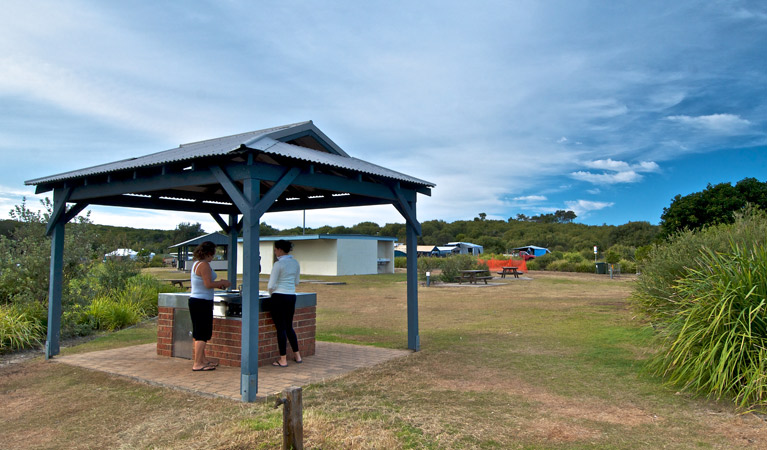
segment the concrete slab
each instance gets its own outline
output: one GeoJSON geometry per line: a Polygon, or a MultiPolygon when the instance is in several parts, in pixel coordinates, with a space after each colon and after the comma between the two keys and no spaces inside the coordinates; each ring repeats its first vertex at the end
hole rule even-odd
{"type": "MultiPolygon", "coordinates": [[[[192,371],[192,360],[157,356],[156,345],[152,343],[136,346],[55,357],[52,361],[104,372],[158,386],[190,392],[200,395],[227,398],[240,401],[240,368],[219,366],[213,371],[192,371]]],[[[257,400],[263,401],[291,386],[304,386],[338,377],[357,369],[374,365],[411,354],[411,350],[396,350],[357,345],[323,342],[317,341],[315,355],[304,357],[302,365],[292,362],[285,368],[268,365],[258,369],[259,384],[257,400]]]]}

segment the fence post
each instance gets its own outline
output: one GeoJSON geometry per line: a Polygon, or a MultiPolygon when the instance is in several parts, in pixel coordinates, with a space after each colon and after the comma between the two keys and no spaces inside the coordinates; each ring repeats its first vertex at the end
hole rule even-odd
{"type": "Polygon", "coordinates": [[[276,400],[275,407],[276,409],[279,405],[283,405],[283,439],[282,450],[303,450],[303,434],[302,411],[302,387],[292,386],[283,391],[283,396],[276,400]]]}

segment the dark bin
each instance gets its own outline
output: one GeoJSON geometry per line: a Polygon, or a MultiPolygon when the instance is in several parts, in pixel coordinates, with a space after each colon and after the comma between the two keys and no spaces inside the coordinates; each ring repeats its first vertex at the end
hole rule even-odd
{"type": "Polygon", "coordinates": [[[596,273],[599,274],[606,274],[607,272],[607,263],[603,262],[594,263],[596,264],[596,273]]]}

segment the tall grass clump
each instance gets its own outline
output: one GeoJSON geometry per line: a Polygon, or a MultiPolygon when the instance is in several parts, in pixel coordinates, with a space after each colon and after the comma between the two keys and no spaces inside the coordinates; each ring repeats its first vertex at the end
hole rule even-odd
{"type": "Polygon", "coordinates": [[[678,280],[684,278],[690,269],[700,268],[699,259],[702,251],[711,251],[721,253],[729,253],[732,243],[742,248],[749,248],[754,245],[767,243],[767,214],[754,209],[749,209],[736,215],[736,219],[733,224],[710,227],[700,231],[682,231],[672,236],[667,242],[653,245],[642,257],[641,274],[638,278],[632,300],[634,308],[646,317],[656,326],[663,327],[665,323],[673,320],[678,311],[688,306],[680,300],[674,288],[678,280]]]}
{"type": "Polygon", "coordinates": [[[162,283],[153,276],[145,274],[140,274],[127,279],[122,290],[113,292],[113,297],[117,302],[134,303],[140,308],[143,315],[148,317],[152,317],[158,315],[158,294],[164,292],[177,292],[180,290],[173,286],[162,283]]]}
{"type": "Polygon", "coordinates": [[[45,327],[32,316],[11,306],[5,305],[0,305],[0,353],[8,352],[41,345],[41,340],[45,333],[45,327]]]}
{"type": "Polygon", "coordinates": [[[763,243],[752,245],[747,249],[733,242],[729,253],[722,253],[707,249],[702,252],[695,267],[689,268],[687,274],[673,286],[674,300],[678,303],[677,312],[662,331],[661,347],[652,364],[657,373],[666,377],[672,383],[713,397],[732,396],[740,408],[767,408],[767,248],[763,243]]]}
{"type": "Polygon", "coordinates": [[[136,302],[124,299],[116,300],[112,298],[104,296],[95,298],[88,307],[83,317],[93,329],[111,331],[130,326],[140,322],[144,316],[141,306],[136,302]]]}

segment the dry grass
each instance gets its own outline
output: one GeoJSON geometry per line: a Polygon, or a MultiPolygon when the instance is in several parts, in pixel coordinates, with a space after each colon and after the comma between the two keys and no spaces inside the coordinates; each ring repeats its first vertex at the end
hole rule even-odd
{"type": "MultiPolygon", "coordinates": [[[[643,362],[647,357],[648,333],[633,317],[627,305],[631,277],[615,279],[595,275],[534,273],[531,280],[507,280],[500,286],[421,288],[419,292],[421,352],[304,389],[305,447],[326,449],[451,448],[762,448],[767,439],[767,424],[756,415],[737,415],[730,405],[679,395],[643,374],[643,362]]],[[[280,448],[281,412],[263,404],[246,405],[223,400],[213,400],[139,384],[98,373],[34,360],[0,368],[0,432],[3,448],[280,448]]],[[[346,285],[306,284],[302,290],[319,292],[318,331],[326,339],[402,348],[406,345],[405,285],[403,276],[345,277],[346,285]]]]}

